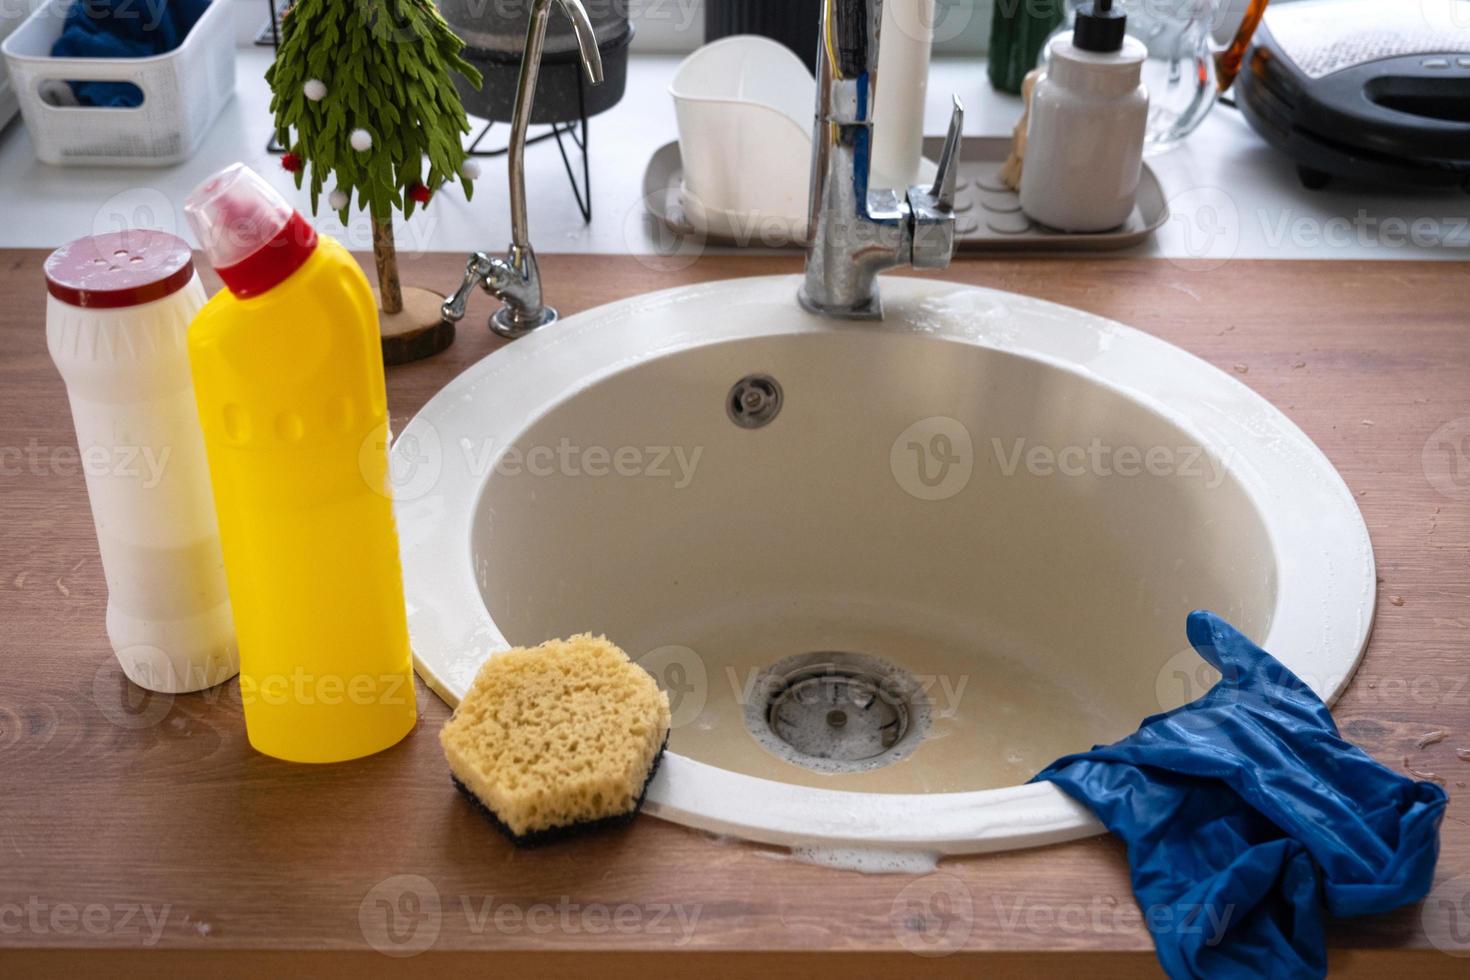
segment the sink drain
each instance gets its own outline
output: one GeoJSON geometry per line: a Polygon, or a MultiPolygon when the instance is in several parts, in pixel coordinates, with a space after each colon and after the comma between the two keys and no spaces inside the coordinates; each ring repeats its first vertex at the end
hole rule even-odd
{"type": "Polygon", "coordinates": [[[745,712],[747,727],[764,748],[785,760],[818,772],[836,773],[865,771],[888,765],[907,756],[920,742],[928,725],[928,705],[919,686],[908,673],[877,657],[851,652],[816,652],[787,658],[762,671],[745,712]]]}
{"type": "Polygon", "coordinates": [[[780,411],[783,400],[782,388],[774,378],[763,374],[753,374],[743,378],[734,385],[727,396],[726,408],[730,419],[738,426],[749,429],[760,428],[770,423],[780,411]]]}

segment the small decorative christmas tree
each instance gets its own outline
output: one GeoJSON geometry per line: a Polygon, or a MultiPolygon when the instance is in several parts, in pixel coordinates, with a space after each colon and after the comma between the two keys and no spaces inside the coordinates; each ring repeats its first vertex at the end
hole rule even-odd
{"type": "Polygon", "coordinates": [[[296,0],[283,21],[277,57],[267,72],[278,141],[290,150],[281,160],[301,187],[309,166],[312,213],[330,179],[327,201],[346,224],[353,200],[371,217],[386,358],[391,362],[434,354],[453,340],[453,328],[439,317],[439,294],[400,285],[393,231],[394,211],[409,217],[443,184],[459,180],[469,198],[476,174],[460,139],[470,128],[452,77],[457,72],[478,88],[481,74],[459,55],[464,43],[451,31],[431,0],[296,0]]]}

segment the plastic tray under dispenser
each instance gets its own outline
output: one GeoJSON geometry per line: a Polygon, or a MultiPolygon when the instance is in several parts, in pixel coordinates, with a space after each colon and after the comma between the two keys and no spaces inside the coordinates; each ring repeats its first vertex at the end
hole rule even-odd
{"type": "MultiPolygon", "coordinates": [[[[1144,241],[1168,220],[1169,208],[1159,181],[1147,163],[1143,164],[1135,209],[1121,228],[1095,233],[1065,233],[1034,223],[1020,211],[1019,195],[1004,185],[998,174],[1011,149],[1010,137],[965,137],[956,204],[956,248],[960,252],[1043,251],[1104,251],[1128,248],[1144,241]]],[[[644,199],[650,214],[679,236],[701,236],[680,207],[682,166],[678,144],[672,141],[655,152],[644,175],[644,199]]],[[[805,246],[798,235],[772,236],[766,223],[758,222],[747,241],[711,234],[703,236],[709,245],[799,249],[805,246]]],[[[922,151],[931,159],[939,153],[943,137],[926,137],[922,151]]]]}

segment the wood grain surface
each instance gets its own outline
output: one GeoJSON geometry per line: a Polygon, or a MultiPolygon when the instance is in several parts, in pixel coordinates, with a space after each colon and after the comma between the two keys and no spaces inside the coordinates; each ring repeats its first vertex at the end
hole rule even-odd
{"type": "MultiPolygon", "coordinates": [[[[718,976],[935,975],[1129,975],[1158,971],[1130,889],[1122,846],[1106,837],[1030,851],[948,860],[929,876],[865,876],[796,863],[779,850],[720,840],[645,816],[625,830],[531,852],[517,852],[453,791],[435,736],[447,710],[420,684],[421,725],[404,743],[371,759],[327,767],[292,766],[252,753],[244,738],[236,684],[192,696],[148,696],[125,684],[104,635],[105,589],[63,387],[45,351],[41,251],[0,251],[0,521],[0,976],[104,971],[112,975],[291,973],[329,976],[396,971],[415,976],[504,970],[546,975],[645,975],[651,970],[718,976]]],[[[1288,414],[1323,449],[1357,494],[1375,544],[1382,590],[1375,634],[1362,668],[1335,712],[1346,734],[1387,765],[1437,772],[1451,793],[1436,893],[1425,907],[1336,925],[1331,932],[1333,973],[1465,976],[1470,943],[1470,764],[1455,755],[1470,744],[1470,280],[1462,263],[1233,262],[1210,270],[1156,260],[1052,258],[1004,261],[961,260],[943,277],[1040,296],[1141,327],[1237,375],[1288,414]],[[1420,735],[1439,728],[1450,737],[1420,750],[1420,735]]],[[[680,269],[633,257],[542,257],[549,300],[566,314],[659,287],[799,269],[797,258],[705,257],[680,269]]],[[[447,353],[388,372],[391,409],[399,427],[446,381],[502,343],[482,326],[493,304],[480,295],[447,353]]],[[[448,290],[460,280],[461,255],[402,256],[403,281],[448,290]]]]}

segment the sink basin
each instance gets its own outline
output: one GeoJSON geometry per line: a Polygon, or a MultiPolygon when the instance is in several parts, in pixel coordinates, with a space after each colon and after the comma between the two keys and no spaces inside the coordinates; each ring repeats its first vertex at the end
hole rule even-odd
{"type": "Polygon", "coordinates": [[[1021,296],[914,278],[886,278],[882,324],[824,321],[796,307],[797,278],[772,276],[669,290],[574,315],[485,358],[443,389],[396,439],[392,455],[411,634],[420,675],[452,705],[489,655],[582,631],[606,633],[670,690],[674,721],[667,757],[648,793],[649,813],[709,831],[795,847],[962,853],[1041,844],[1101,832],[1090,814],[1050,785],[1026,781],[1053,758],[1131,733],[1143,717],[1196,698],[1216,679],[1185,642],[1186,614],[1212,608],[1264,645],[1329,701],[1346,686],[1371,631],[1376,577],[1368,536],[1352,496],[1326,458],[1288,419],[1238,380],[1153,337],[1102,318],[1021,296]]]}

